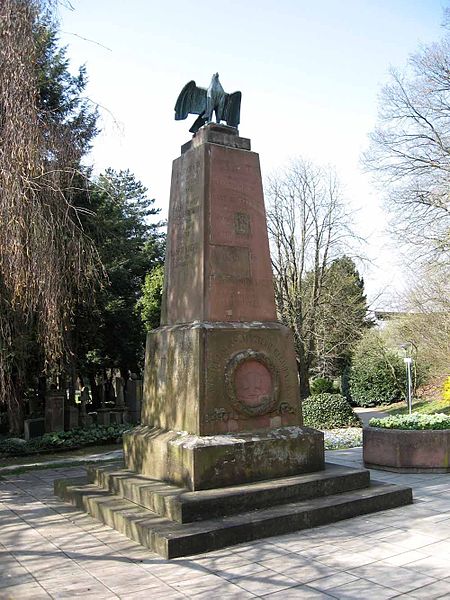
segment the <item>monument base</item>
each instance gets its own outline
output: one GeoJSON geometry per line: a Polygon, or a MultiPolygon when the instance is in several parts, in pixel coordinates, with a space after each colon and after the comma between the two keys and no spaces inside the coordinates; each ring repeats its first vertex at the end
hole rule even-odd
{"type": "Polygon", "coordinates": [[[55,493],[61,498],[165,558],[186,556],[271,536],[292,532],[357,516],[404,505],[412,502],[411,488],[370,481],[369,471],[327,464],[324,471],[217,489],[193,492],[178,486],[141,476],[118,465],[88,468],[88,478],[74,480],[66,479],[55,481],[55,493]]]}
{"type": "Polygon", "coordinates": [[[324,466],[324,453],[323,432],[304,427],[283,427],[267,431],[209,436],[197,436],[182,432],[169,431],[147,426],[140,426],[124,434],[124,445],[125,463],[128,469],[150,478],[164,480],[191,490],[202,490],[322,470],[324,466]]]}

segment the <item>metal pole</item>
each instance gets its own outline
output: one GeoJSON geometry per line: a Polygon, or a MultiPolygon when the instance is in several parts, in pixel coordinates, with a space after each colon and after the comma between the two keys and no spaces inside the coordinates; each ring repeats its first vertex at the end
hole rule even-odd
{"type": "Polygon", "coordinates": [[[412,412],[412,377],[411,370],[412,358],[407,356],[404,360],[406,368],[407,376],[407,399],[409,414],[413,413],[412,412]]]}

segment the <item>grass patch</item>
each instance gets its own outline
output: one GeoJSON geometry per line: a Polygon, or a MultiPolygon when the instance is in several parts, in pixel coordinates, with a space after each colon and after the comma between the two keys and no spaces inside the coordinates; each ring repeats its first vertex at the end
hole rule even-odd
{"type": "MultiPolygon", "coordinates": [[[[439,399],[433,400],[422,399],[413,401],[412,407],[413,413],[426,414],[430,414],[441,413],[450,415],[450,401],[439,399]]],[[[387,406],[380,407],[382,410],[390,415],[403,415],[409,412],[405,402],[401,402],[387,406]]]]}

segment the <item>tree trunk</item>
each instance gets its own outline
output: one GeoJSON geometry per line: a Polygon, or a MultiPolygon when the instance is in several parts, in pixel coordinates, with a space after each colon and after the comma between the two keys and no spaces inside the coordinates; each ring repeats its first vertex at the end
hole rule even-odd
{"type": "Polygon", "coordinates": [[[305,399],[310,396],[309,375],[309,368],[305,360],[299,359],[297,360],[297,364],[299,379],[299,385],[300,395],[301,401],[305,399]]]}
{"type": "Polygon", "coordinates": [[[22,386],[13,381],[11,387],[12,388],[10,401],[7,404],[8,412],[9,430],[12,435],[17,436],[22,436],[24,424],[24,414],[23,399],[22,386]]]}

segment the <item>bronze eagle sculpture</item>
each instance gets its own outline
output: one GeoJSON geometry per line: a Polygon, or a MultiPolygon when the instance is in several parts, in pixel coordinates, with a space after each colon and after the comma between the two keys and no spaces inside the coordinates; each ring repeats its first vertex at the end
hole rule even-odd
{"type": "Polygon", "coordinates": [[[175,120],[183,120],[187,118],[188,114],[195,114],[199,115],[189,131],[195,133],[204,125],[212,121],[213,111],[215,114],[217,124],[224,120],[230,126],[237,128],[240,121],[240,114],[241,92],[237,91],[229,94],[224,91],[219,79],[219,74],[215,73],[208,88],[203,88],[196,85],[195,81],[191,81],[186,84],[179,95],[175,105],[175,120]]]}

